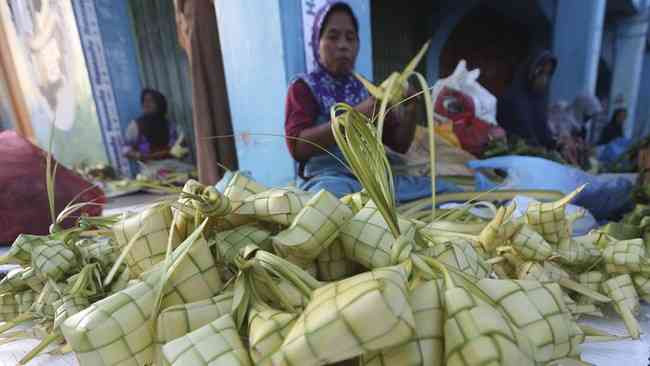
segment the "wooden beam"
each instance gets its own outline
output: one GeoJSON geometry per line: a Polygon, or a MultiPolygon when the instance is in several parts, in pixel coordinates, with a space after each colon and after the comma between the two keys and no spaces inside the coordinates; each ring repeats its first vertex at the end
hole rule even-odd
{"type": "Polygon", "coordinates": [[[9,45],[8,30],[10,25],[11,19],[6,3],[0,5],[0,76],[6,80],[12,108],[17,119],[15,126],[18,133],[34,143],[34,132],[32,127],[30,114],[18,77],[16,65],[9,45]]]}

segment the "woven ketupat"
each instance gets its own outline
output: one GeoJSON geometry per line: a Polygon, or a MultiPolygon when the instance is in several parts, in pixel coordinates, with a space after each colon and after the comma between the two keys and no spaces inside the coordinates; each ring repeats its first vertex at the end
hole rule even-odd
{"type": "Polygon", "coordinates": [[[405,344],[366,355],[362,359],[362,366],[390,366],[394,365],[407,366],[442,366],[444,361],[443,324],[444,320],[443,285],[441,281],[426,281],[413,289],[409,295],[409,301],[412,307],[416,326],[416,334],[405,344]]]}
{"type": "Polygon", "coordinates": [[[248,197],[268,190],[268,188],[238,172],[231,178],[224,190],[224,195],[230,199],[231,203],[235,207],[242,203],[248,197]]]}
{"type": "Polygon", "coordinates": [[[603,251],[602,256],[605,263],[605,269],[610,273],[625,273],[642,271],[645,260],[646,252],[644,243],[642,239],[633,239],[631,240],[621,241],[609,244],[603,251]]]}
{"type": "MultiPolygon", "coordinates": [[[[266,191],[268,188],[237,172],[228,183],[224,191],[224,196],[230,200],[231,208],[234,213],[247,197],[266,191]]],[[[214,220],[211,220],[210,224],[215,226],[216,229],[220,231],[232,229],[245,224],[255,222],[254,218],[250,216],[242,216],[232,213],[214,220]]]]}
{"type": "Polygon", "coordinates": [[[256,246],[264,250],[272,251],[271,238],[271,233],[255,225],[243,225],[230,230],[217,233],[209,242],[212,251],[218,263],[223,264],[232,264],[234,259],[244,247],[251,245],[256,246]]]}
{"type": "Polygon", "coordinates": [[[173,366],[245,366],[252,365],[247,351],[240,338],[231,315],[226,315],[194,331],[163,346],[162,351],[166,362],[173,366]]]}
{"type": "Polygon", "coordinates": [[[280,349],[272,356],[273,365],[315,366],[338,362],[358,356],[368,352],[375,351],[405,343],[415,335],[415,324],[406,289],[408,272],[401,266],[382,268],[327,285],[314,291],[311,300],[290,331],[280,349]]]}
{"type": "MultiPolygon", "coordinates": [[[[113,232],[121,250],[123,250],[138,233],[140,234],[133,245],[125,259],[133,276],[137,276],[150,269],[165,258],[172,219],[171,209],[167,206],[163,205],[158,205],[148,209],[138,214],[121,221],[113,226],[113,232]]],[[[180,236],[175,232],[171,240],[174,248],[181,242],[180,236]]]]}
{"type": "Polygon", "coordinates": [[[53,282],[47,282],[40,294],[36,294],[35,300],[30,310],[42,317],[49,319],[54,319],[56,310],[55,304],[62,299],[61,289],[65,288],[65,284],[61,283],[57,284],[53,282]]]}
{"type": "Polygon", "coordinates": [[[479,236],[479,241],[486,250],[490,251],[497,246],[503,245],[507,241],[519,230],[519,224],[509,220],[516,206],[511,205],[506,208],[500,207],[497,211],[494,217],[485,227],[481,232],[479,236]]]}
{"type": "Polygon", "coordinates": [[[650,303],[650,278],[646,275],[637,274],[633,276],[633,281],[638,294],[641,298],[650,303]]]}
{"type": "Polygon", "coordinates": [[[44,286],[44,281],[37,275],[37,271],[31,267],[27,267],[21,276],[21,280],[30,288],[36,292],[40,292],[44,286]]]}
{"type": "Polygon", "coordinates": [[[233,212],[238,215],[252,217],[259,220],[289,226],[308,201],[311,199],[311,194],[292,187],[276,188],[247,197],[240,206],[233,212]]]}
{"type": "Polygon", "coordinates": [[[56,281],[60,279],[68,272],[76,266],[77,260],[75,253],[70,249],[61,241],[49,241],[45,244],[34,247],[32,253],[32,267],[35,269],[38,276],[43,279],[49,279],[56,281]]]}
{"type": "Polygon", "coordinates": [[[182,193],[190,194],[199,196],[203,190],[204,186],[197,181],[190,178],[183,186],[181,196],[173,207],[171,208],[175,224],[175,228],[178,232],[179,236],[183,239],[190,235],[195,229],[194,225],[195,221],[194,216],[196,209],[193,204],[193,198],[187,197],[183,197],[182,193]]]}
{"type": "Polygon", "coordinates": [[[116,261],[120,254],[119,247],[111,240],[102,240],[100,241],[85,243],[85,245],[76,244],[80,252],[85,261],[90,262],[96,262],[100,263],[103,269],[107,271],[111,268],[112,264],[116,261]]]}
{"type": "Polygon", "coordinates": [[[30,311],[35,302],[37,298],[38,294],[32,290],[26,290],[17,293],[14,295],[14,299],[17,309],[18,313],[22,314],[30,311]]]}
{"type": "Polygon", "coordinates": [[[93,304],[89,307],[67,319],[61,326],[62,332],[78,359],[81,365],[137,365],[142,366],[153,362],[154,350],[150,319],[153,307],[155,286],[155,280],[157,276],[151,276],[148,281],[142,281],[93,304]]]}
{"type": "Polygon", "coordinates": [[[29,265],[31,262],[32,251],[35,246],[44,245],[48,239],[43,236],[30,235],[26,234],[20,234],[14,241],[6,255],[2,257],[2,263],[11,263],[21,265],[29,265]]]}
{"type": "Polygon", "coordinates": [[[474,245],[470,240],[462,238],[454,238],[444,243],[434,245],[418,253],[426,255],[434,258],[445,264],[457,269],[478,279],[487,277],[491,270],[490,265],[483,260],[475,249],[474,245]]]}
{"type": "Polygon", "coordinates": [[[305,206],[298,214],[290,227],[273,237],[273,241],[278,252],[291,257],[312,261],[337,238],[342,227],[353,216],[352,211],[337,198],[325,190],[321,190],[305,204],[305,206]]]}
{"type": "Polygon", "coordinates": [[[510,239],[511,244],[521,256],[523,258],[527,260],[542,261],[547,259],[553,255],[553,249],[539,233],[532,229],[530,225],[524,223],[517,232],[510,239]]]}
{"type": "MultiPolygon", "coordinates": [[[[602,282],[606,279],[604,273],[597,271],[591,271],[577,275],[577,281],[584,286],[594,291],[600,292],[602,282]]],[[[577,300],[578,305],[594,304],[595,301],[591,298],[580,294],[577,300]]],[[[595,316],[602,317],[603,315],[601,311],[597,309],[596,311],[590,313],[589,315],[595,316]]]]}
{"type": "Polygon", "coordinates": [[[602,283],[603,292],[613,300],[615,309],[621,306],[625,306],[634,314],[638,314],[640,309],[639,298],[631,278],[628,274],[624,274],[612,278],[602,283]]]}
{"type": "MultiPolygon", "coordinates": [[[[170,304],[178,304],[196,302],[217,295],[222,288],[222,284],[218,268],[206,241],[202,235],[194,242],[191,248],[169,280],[166,286],[165,295],[166,301],[170,304]]],[[[178,251],[174,251],[171,256],[172,261],[175,261],[179,255],[178,251]]]]}
{"type": "MultiPolygon", "coordinates": [[[[347,258],[360,264],[367,268],[372,269],[385,267],[393,264],[391,260],[392,249],[396,241],[383,217],[372,200],[368,202],[365,207],[356,214],[343,228],[340,234],[340,238],[347,258]]],[[[415,224],[410,221],[398,218],[400,231],[403,237],[413,239],[417,230],[415,224]]]]}
{"type": "Polygon", "coordinates": [[[0,295],[0,321],[9,321],[15,318],[19,313],[18,309],[18,305],[14,293],[6,293],[0,295]]]}
{"type": "Polygon", "coordinates": [[[68,295],[58,301],[54,303],[55,313],[54,320],[54,324],[53,328],[56,329],[68,318],[73,315],[79,312],[88,307],[90,303],[88,299],[84,297],[72,296],[68,295]]]}
{"type": "Polygon", "coordinates": [[[506,365],[510,366],[525,365],[535,365],[532,356],[533,350],[529,340],[525,336],[515,333],[516,329],[510,326],[505,318],[495,309],[472,296],[465,288],[455,287],[444,291],[444,297],[446,316],[444,326],[445,358],[445,366],[459,366],[506,365]]]}
{"type": "Polygon", "coordinates": [[[362,268],[358,263],[351,261],[346,258],[342,243],[338,238],[329,247],[322,251],[316,259],[316,263],[318,271],[317,279],[324,281],[337,281],[350,276],[360,273],[362,268]]]}
{"type": "Polygon", "coordinates": [[[541,234],[546,241],[552,244],[558,244],[563,240],[571,237],[571,232],[570,223],[566,216],[565,207],[577,194],[581,192],[583,188],[582,187],[558,201],[550,203],[533,202],[529,205],[525,215],[527,223],[531,225],[535,231],[541,234]]]}
{"type": "MultiPolygon", "coordinates": [[[[144,280],[93,304],[88,308],[65,321],[61,328],[66,339],[78,356],[81,363],[90,365],[101,364],[109,366],[126,364],[141,365],[154,361],[154,336],[151,323],[151,319],[157,286],[160,280],[162,271],[157,268],[144,274],[144,280]]],[[[221,283],[214,260],[204,239],[200,237],[194,244],[167,282],[162,301],[162,308],[184,302],[194,302],[214,296],[221,290],[221,283]]],[[[178,249],[172,253],[172,260],[177,259],[179,254],[178,249]]]]}
{"type": "Polygon", "coordinates": [[[601,256],[600,250],[594,246],[593,242],[595,238],[592,236],[584,236],[570,239],[566,239],[560,242],[557,249],[559,256],[560,262],[568,266],[572,266],[585,267],[590,266],[595,262],[599,260],[601,256]]]}
{"type": "Polygon", "coordinates": [[[24,268],[15,268],[8,273],[0,282],[0,294],[8,292],[16,292],[24,290],[28,288],[22,276],[26,269],[24,268]]]}
{"type": "Polygon", "coordinates": [[[251,359],[255,365],[271,365],[271,361],[270,357],[280,348],[285,338],[299,315],[280,311],[266,306],[254,305],[249,314],[249,325],[248,340],[251,359]]]}
{"type": "Polygon", "coordinates": [[[547,284],[530,281],[491,280],[487,279],[478,282],[478,286],[496,303],[506,316],[508,320],[526,335],[527,335],[535,347],[535,360],[544,363],[568,357],[576,357],[579,353],[578,346],[584,338],[578,335],[572,337],[575,333],[572,328],[577,327],[576,323],[572,320],[564,299],[563,294],[559,286],[551,283],[547,284]]]}
{"type": "Polygon", "coordinates": [[[171,306],[162,311],[158,317],[156,337],[156,342],[160,344],[164,344],[181,337],[212,322],[221,317],[231,312],[233,295],[230,291],[205,300],[192,303],[179,305],[171,306]]]}

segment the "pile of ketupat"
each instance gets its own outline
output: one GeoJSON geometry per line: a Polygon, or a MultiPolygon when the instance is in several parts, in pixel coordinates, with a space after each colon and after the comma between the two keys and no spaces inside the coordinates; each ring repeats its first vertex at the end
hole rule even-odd
{"type": "Polygon", "coordinates": [[[0,317],[7,322],[0,329],[6,342],[26,336],[42,336],[43,342],[21,361],[23,365],[53,342],[65,343],[59,351],[74,351],[81,365],[328,365],[346,361],[369,365],[581,365],[579,344],[588,341],[614,341],[622,338],[576,323],[582,315],[602,316],[601,307],[610,305],[623,317],[631,338],[639,338],[640,330],[634,316],[639,307],[639,297],[650,298],[650,262],[643,239],[619,240],[606,229],[579,238],[570,237],[573,218],[565,215],[565,206],[580,190],[558,201],[531,205],[523,217],[513,218],[514,206],[494,208],[494,219],[486,222],[463,209],[449,212],[419,211],[420,204],[396,208],[391,170],[380,139],[385,105],[377,121],[371,121],[345,104],[334,106],[332,130],[349,166],[365,190],[339,199],[326,192],[309,193],[291,187],[267,188],[241,174],[235,174],[222,192],[189,180],[176,200],[154,205],[141,212],[117,218],[82,218],[76,228],[63,230],[54,225],[51,236],[20,235],[2,262],[22,265],[0,282],[0,317]],[[32,330],[8,333],[15,325],[28,321],[36,323],[32,330]]]}

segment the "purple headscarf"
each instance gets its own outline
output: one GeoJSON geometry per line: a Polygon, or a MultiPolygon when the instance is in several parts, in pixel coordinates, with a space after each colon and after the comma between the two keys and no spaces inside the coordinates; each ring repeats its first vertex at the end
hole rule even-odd
{"type": "Polygon", "coordinates": [[[315,69],[308,74],[297,77],[304,81],[309,87],[320,106],[320,111],[321,115],[329,117],[330,110],[333,105],[337,103],[343,102],[353,106],[359,104],[369,96],[368,92],[361,83],[352,73],[342,77],[333,77],[320,62],[319,48],[320,36],[324,21],[331,10],[334,6],[345,3],[338,1],[329,1],[316,14],[313,26],[311,45],[314,58],[315,69]]]}

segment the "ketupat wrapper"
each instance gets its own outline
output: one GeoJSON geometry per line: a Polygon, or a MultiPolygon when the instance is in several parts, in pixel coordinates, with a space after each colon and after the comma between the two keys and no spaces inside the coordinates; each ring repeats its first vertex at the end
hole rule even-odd
{"type": "Polygon", "coordinates": [[[69,272],[77,265],[78,261],[76,254],[61,241],[49,241],[43,245],[39,245],[33,248],[32,253],[32,267],[40,278],[44,279],[49,279],[56,281],[63,278],[65,274],[69,272]]]}
{"type": "Polygon", "coordinates": [[[268,231],[256,225],[243,225],[230,230],[220,232],[209,239],[209,244],[217,262],[229,265],[233,263],[234,258],[238,255],[241,250],[247,246],[252,245],[268,251],[272,250],[271,239],[271,233],[268,231]]]}
{"type": "MultiPolygon", "coordinates": [[[[220,292],[223,286],[221,280],[219,270],[206,241],[201,234],[193,244],[191,248],[169,280],[166,287],[165,292],[166,301],[173,304],[190,303],[198,301],[215,296],[220,292]]],[[[176,250],[171,256],[173,262],[178,258],[179,254],[176,250]]]]}
{"type": "Polygon", "coordinates": [[[444,329],[445,355],[445,366],[469,366],[496,365],[513,366],[534,365],[532,345],[524,334],[519,334],[497,310],[472,296],[465,288],[459,287],[445,289],[444,296],[446,315],[444,329]]]}
{"type": "Polygon", "coordinates": [[[184,302],[192,302],[215,296],[221,289],[221,284],[213,258],[201,233],[205,226],[205,222],[172,253],[169,262],[176,266],[174,271],[166,267],[167,262],[160,264],[151,271],[144,274],[143,280],[94,304],[65,321],[61,327],[63,334],[83,365],[103,364],[108,366],[122,364],[144,365],[154,361],[154,331],[152,327],[156,314],[158,290],[164,285],[160,300],[162,309],[184,302]]]}
{"type": "Polygon", "coordinates": [[[151,362],[154,358],[153,338],[150,319],[154,301],[155,276],[150,276],[148,280],[142,281],[93,304],[89,307],[67,319],[60,327],[68,343],[76,354],[77,358],[82,366],[91,365],[138,365],[142,366],[151,362]]]}
{"type": "Polygon", "coordinates": [[[234,322],[230,315],[226,315],[194,331],[163,346],[162,351],[166,363],[173,366],[206,366],[210,365],[229,366],[245,366],[252,365],[247,350],[241,340],[234,322]]]}
{"type": "Polygon", "coordinates": [[[516,208],[515,204],[507,207],[500,207],[497,211],[494,218],[489,222],[481,232],[479,236],[479,241],[486,251],[491,252],[495,248],[504,244],[511,239],[513,235],[517,233],[521,224],[510,221],[512,214],[516,208]]]}
{"type": "Polygon", "coordinates": [[[648,275],[642,274],[635,274],[633,277],[633,281],[638,294],[641,298],[650,303],[650,279],[648,275]]]}
{"type": "Polygon", "coordinates": [[[341,241],[337,239],[327,248],[322,251],[316,259],[316,263],[318,270],[318,279],[322,281],[337,281],[363,272],[361,267],[358,263],[351,261],[346,258],[345,252],[341,241]]]}
{"type": "Polygon", "coordinates": [[[280,225],[289,226],[308,201],[311,199],[311,194],[292,187],[278,188],[273,189],[247,197],[239,207],[233,213],[243,216],[248,216],[262,221],[280,224],[280,225]]]}
{"type": "Polygon", "coordinates": [[[534,281],[516,281],[483,279],[476,284],[493,300],[506,316],[508,320],[526,335],[535,347],[535,361],[544,363],[569,357],[575,357],[579,355],[578,345],[583,342],[583,337],[578,335],[571,337],[576,332],[573,328],[578,326],[572,319],[565,302],[563,294],[559,286],[555,284],[544,284],[534,281]]]}
{"type": "Polygon", "coordinates": [[[38,294],[30,310],[32,312],[38,315],[38,317],[54,320],[56,312],[56,303],[62,299],[62,289],[65,288],[65,284],[61,283],[47,282],[40,294],[38,294]]]}
{"type": "Polygon", "coordinates": [[[554,254],[553,249],[540,234],[533,230],[531,226],[527,224],[522,224],[519,230],[510,238],[510,242],[513,248],[515,248],[519,255],[526,260],[538,261],[542,261],[546,260],[554,254]]]}
{"type": "Polygon", "coordinates": [[[608,280],[602,283],[603,292],[613,300],[614,309],[620,314],[624,321],[629,334],[634,339],[640,339],[640,328],[638,323],[634,316],[640,310],[639,298],[631,278],[628,274],[623,274],[608,280]]]}
{"type": "Polygon", "coordinates": [[[212,186],[205,186],[194,180],[188,180],[183,188],[179,199],[176,203],[172,205],[172,210],[176,228],[183,239],[190,235],[195,229],[197,224],[202,221],[206,217],[213,221],[211,226],[218,226],[221,218],[231,213],[231,207],[230,200],[212,186]]]}
{"type": "Polygon", "coordinates": [[[53,328],[58,329],[63,322],[75,314],[78,313],[86,308],[90,305],[90,301],[86,298],[77,296],[73,296],[67,295],[62,298],[53,304],[55,309],[54,323],[53,328]]]}
{"type": "MultiPolygon", "coordinates": [[[[393,264],[392,254],[393,248],[397,241],[391,232],[388,225],[372,200],[368,202],[365,207],[354,216],[343,228],[340,234],[340,238],[347,258],[360,264],[367,268],[372,269],[385,267],[393,264]]],[[[416,228],[415,224],[410,221],[402,219],[398,219],[400,230],[403,237],[407,240],[415,238],[416,228]]]]}
{"type": "MultiPolygon", "coordinates": [[[[138,214],[125,219],[114,225],[112,229],[118,244],[121,250],[125,250],[126,246],[131,246],[125,260],[133,276],[137,276],[150,269],[165,258],[170,231],[173,219],[170,207],[165,205],[157,205],[146,210],[138,214]]],[[[182,240],[178,233],[174,232],[171,239],[172,246],[176,247],[182,240]]]]}
{"type": "Polygon", "coordinates": [[[96,262],[101,264],[102,268],[106,271],[108,271],[119,257],[120,253],[118,245],[111,240],[102,240],[94,241],[82,240],[75,245],[79,250],[84,261],[90,263],[96,262]]]}
{"type": "Polygon", "coordinates": [[[6,255],[0,257],[0,263],[4,264],[8,263],[21,265],[25,266],[31,264],[32,251],[35,246],[42,245],[49,239],[44,236],[40,236],[24,234],[20,234],[14,241],[6,255]]]}
{"type": "MultiPolygon", "coordinates": [[[[584,286],[594,291],[600,291],[602,282],[607,278],[602,272],[596,271],[591,271],[577,275],[577,281],[584,286]]],[[[577,302],[578,305],[583,305],[594,304],[594,300],[591,298],[583,295],[579,295],[577,302]]],[[[594,311],[587,314],[598,317],[604,317],[603,313],[598,309],[594,311]]]]}
{"type": "Polygon", "coordinates": [[[443,287],[442,280],[425,281],[417,286],[409,293],[409,302],[412,306],[416,328],[415,335],[405,344],[366,355],[362,359],[362,366],[389,366],[393,365],[412,366],[443,366],[444,354],[443,324],[444,320],[443,287]]]}
{"type": "Polygon", "coordinates": [[[235,207],[243,203],[245,199],[251,196],[268,190],[268,188],[249,178],[237,171],[231,179],[224,190],[224,195],[230,199],[231,203],[235,207]]]}
{"type": "Polygon", "coordinates": [[[299,314],[285,312],[260,304],[255,304],[252,308],[249,314],[249,321],[248,340],[251,359],[255,365],[271,365],[271,357],[282,345],[287,335],[294,324],[299,314]]]}
{"type": "Polygon", "coordinates": [[[37,271],[31,267],[27,267],[21,275],[21,280],[30,288],[35,292],[39,292],[43,289],[44,285],[44,281],[37,275],[37,271]]]}
{"type": "Polygon", "coordinates": [[[215,227],[218,230],[229,230],[245,224],[253,223],[256,220],[250,216],[242,216],[234,213],[243,203],[246,198],[256,194],[258,194],[268,190],[268,188],[249,178],[239,172],[236,172],[224,189],[224,196],[230,200],[232,211],[233,212],[216,220],[215,227]]]}
{"type": "Polygon", "coordinates": [[[181,337],[214,321],[229,313],[232,307],[232,300],[233,296],[232,292],[226,292],[211,298],[193,303],[171,306],[162,311],[158,317],[156,337],[157,344],[164,344],[181,337]]]}
{"type": "MultiPolygon", "coordinates": [[[[14,302],[16,305],[17,312],[20,314],[26,313],[30,311],[33,305],[37,298],[38,294],[32,290],[27,290],[16,293],[14,296],[14,302]]],[[[5,300],[10,304],[10,300],[5,300]]]]}
{"type": "Polygon", "coordinates": [[[13,293],[6,293],[0,295],[0,321],[10,321],[14,319],[19,313],[19,308],[18,303],[16,297],[18,294],[14,295],[13,293]]]}
{"type": "Polygon", "coordinates": [[[309,200],[295,218],[290,227],[273,237],[273,242],[277,251],[285,255],[307,261],[314,261],[323,250],[327,249],[338,236],[342,226],[346,224],[353,215],[351,210],[337,198],[328,192],[321,190],[309,200]]]}
{"type": "Polygon", "coordinates": [[[568,266],[581,267],[587,267],[592,265],[600,259],[601,255],[600,250],[593,244],[596,239],[593,235],[588,235],[586,236],[573,238],[564,240],[560,242],[557,248],[560,262],[568,266]]]}
{"type": "Polygon", "coordinates": [[[474,245],[470,240],[462,238],[455,238],[441,244],[435,244],[431,247],[417,253],[432,257],[447,265],[457,269],[478,279],[486,278],[491,272],[490,265],[483,260],[476,250],[474,245]]]}
{"type": "Polygon", "coordinates": [[[0,281],[0,295],[9,292],[18,292],[27,289],[28,287],[23,277],[23,273],[28,270],[25,268],[16,268],[7,273],[5,277],[0,281]]]}
{"type": "Polygon", "coordinates": [[[633,240],[619,241],[620,242],[611,243],[603,250],[602,257],[605,263],[605,268],[609,273],[613,273],[650,272],[650,266],[647,265],[646,253],[645,246],[642,239],[631,239],[633,240]]]}
{"type": "Polygon", "coordinates": [[[565,208],[567,204],[575,198],[582,190],[584,185],[570,194],[558,201],[550,203],[535,202],[530,204],[525,214],[526,222],[532,226],[534,230],[541,234],[544,239],[551,244],[558,244],[563,240],[571,238],[571,232],[570,223],[566,215],[565,208]]]}
{"type": "Polygon", "coordinates": [[[308,366],[323,365],[349,359],[369,351],[378,351],[384,348],[396,346],[409,340],[416,333],[412,309],[407,299],[406,284],[408,272],[402,265],[382,268],[327,285],[314,291],[310,302],[289,333],[281,347],[272,357],[273,365],[295,365],[308,366]],[[316,343],[319,347],[311,347],[316,343]]]}

